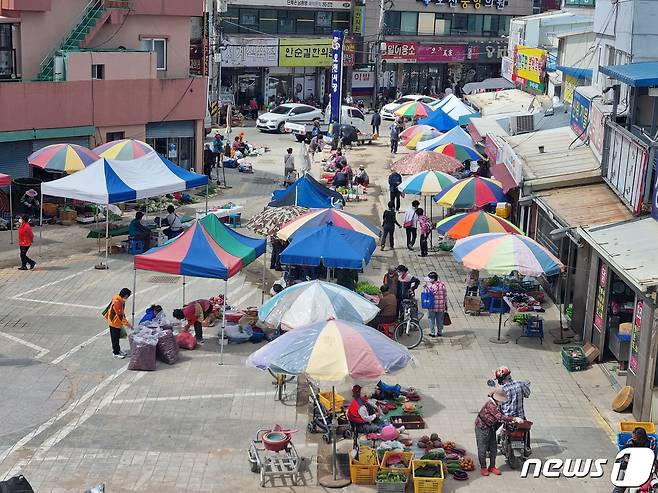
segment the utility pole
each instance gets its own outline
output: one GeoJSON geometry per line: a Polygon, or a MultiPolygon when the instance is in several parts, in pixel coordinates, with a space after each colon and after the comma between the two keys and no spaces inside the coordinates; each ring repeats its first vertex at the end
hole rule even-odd
{"type": "Polygon", "coordinates": [[[387,0],[379,0],[379,14],[377,36],[376,40],[374,58],[375,58],[374,83],[373,106],[378,108],[379,104],[379,89],[380,87],[379,82],[381,66],[381,48],[384,24],[385,2],[387,0]]]}

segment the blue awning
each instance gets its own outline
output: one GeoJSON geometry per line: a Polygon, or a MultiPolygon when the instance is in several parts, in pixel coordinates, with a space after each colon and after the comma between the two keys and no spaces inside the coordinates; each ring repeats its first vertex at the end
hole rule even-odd
{"type": "Polygon", "coordinates": [[[580,68],[576,67],[564,66],[558,65],[556,68],[564,73],[564,74],[569,75],[578,79],[591,79],[593,75],[593,70],[591,69],[580,68]]]}
{"type": "Polygon", "coordinates": [[[623,82],[633,87],[654,87],[658,86],[658,62],[643,62],[631,64],[608,66],[600,66],[599,71],[621,82],[623,82]]]}

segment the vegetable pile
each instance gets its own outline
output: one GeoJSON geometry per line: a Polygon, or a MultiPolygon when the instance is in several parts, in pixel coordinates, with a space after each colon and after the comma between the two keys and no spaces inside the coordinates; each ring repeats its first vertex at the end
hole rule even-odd
{"type": "Polygon", "coordinates": [[[401,473],[387,472],[379,472],[376,478],[376,482],[381,483],[406,483],[407,479],[406,475],[401,473]]]}
{"type": "Polygon", "coordinates": [[[414,470],[414,474],[416,477],[433,478],[442,477],[442,473],[440,465],[428,464],[424,464],[423,466],[419,467],[414,470]]]}

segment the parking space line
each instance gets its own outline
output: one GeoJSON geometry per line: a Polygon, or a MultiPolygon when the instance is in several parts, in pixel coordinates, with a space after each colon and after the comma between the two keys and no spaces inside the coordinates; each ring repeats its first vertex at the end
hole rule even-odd
{"type": "Polygon", "coordinates": [[[106,329],[83,342],[56,358],[50,364],[58,364],[69,357],[82,349],[96,340],[109,332],[109,328],[106,329]]]}
{"type": "Polygon", "coordinates": [[[42,285],[37,287],[15,295],[11,299],[16,299],[44,288],[48,287],[67,281],[85,273],[95,269],[95,267],[91,267],[65,277],[42,285]]]}
{"type": "Polygon", "coordinates": [[[186,401],[196,400],[213,399],[244,397],[253,397],[266,396],[270,395],[274,396],[274,392],[270,391],[259,391],[261,392],[235,393],[213,394],[208,394],[180,396],[145,397],[130,399],[121,399],[113,400],[110,404],[140,404],[148,402],[186,401]]]}
{"type": "Polygon", "coordinates": [[[107,305],[102,305],[98,306],[79,304],[64,302],[60,302],[45,300],[34,299],[21,297],[13,297],[12,300],[19,301],[26,301],[34,303],[46,304],[71,307],[93,309],[98,310],[102,309],[107,305]]]}
{"type": "Polygon", "coordinates": [[[39,359],[51,351],[42,347],[20,338],[10,334],[4,332],[0,332],[0,336],[4,337],[12,341],[20,344],[30,348],[38,352],[34,359],[39,359]]]}

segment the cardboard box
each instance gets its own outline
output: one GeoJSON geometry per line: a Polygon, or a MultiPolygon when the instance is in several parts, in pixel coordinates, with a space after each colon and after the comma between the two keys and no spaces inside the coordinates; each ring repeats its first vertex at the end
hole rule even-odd
{"type": "Polygon", "coordinates": [[[599,349],[594,346],[590,343],[586,343],[583,348],[585,355],[587,358],[589,364],[592,364],[594,360],[598,357],[600,353],[599,349]]]}

